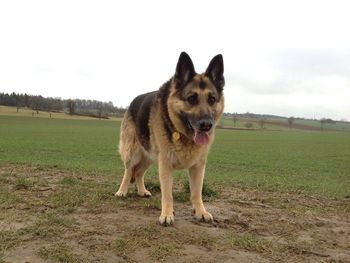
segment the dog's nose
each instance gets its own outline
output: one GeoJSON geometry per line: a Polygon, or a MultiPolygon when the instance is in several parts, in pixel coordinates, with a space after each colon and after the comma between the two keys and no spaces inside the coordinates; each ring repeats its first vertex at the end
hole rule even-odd
{"type": "Polygon", "coordinates": [[[206,132],[210,131],[213,125],[212,117],[211,119],[209,116],[206,116],[202,118],[199,121],[199,127],[200,131],[206,132]]]}

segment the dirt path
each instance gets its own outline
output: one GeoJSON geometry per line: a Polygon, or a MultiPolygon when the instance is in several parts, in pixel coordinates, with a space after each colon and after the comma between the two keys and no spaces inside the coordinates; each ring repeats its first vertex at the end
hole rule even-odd
{"type": "MultiPolygon", "coordinates": [[[[191,215],[191,207],[188,201],[183,202],[181,198],[175,198],[175,224],[171,227],[158,226],[157,221],[160,211],[159,192],[156,187],[152,190],[154,194],[150,199],[139,198],[134,195],[123,199],[116,199],[113,194],[116,187],[115,178],[98,175],[84,176],[80,174],[30,167],[10,167],[0,168],[0,262],[190,262],[350,262],[350,199],[338,200],[298,194],[269,192],[246,188],[229,186],[220,189],[220,197],[205,203],[206,207],[215,216],[215,221],[212,225],[195,221],[191,215]]],[[[181,195],[181,187],[177,186],[176,197],[181,195]]]]}

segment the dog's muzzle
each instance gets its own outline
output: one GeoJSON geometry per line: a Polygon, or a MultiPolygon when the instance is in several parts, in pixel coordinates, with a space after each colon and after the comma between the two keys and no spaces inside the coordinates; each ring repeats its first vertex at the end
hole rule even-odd
{"type": "Polygon", "coordinates": [[[211,133],[212,129],[214,125],[213,119],[208,115],[205,115],[200,118],[190,120],[190,123],[194,131],[194,135],[193,139],[196,144],[199,145],[204,145],[209,143],[209,137],[211,133]]]}
{"type": "Polygon", "coordinates": [[[198,121],[198,130],[202,132],[208,132],[212,129],[213,125],[213,121],[211,117],[210,116],[206,116],[202,118],[198,121]]]}

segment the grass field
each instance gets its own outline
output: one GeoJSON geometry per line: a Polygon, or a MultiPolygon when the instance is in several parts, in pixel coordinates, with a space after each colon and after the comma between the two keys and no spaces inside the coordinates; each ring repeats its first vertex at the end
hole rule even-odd
{"type": "Polygon", "coordinates": [[[119,123],[117,122],[102,120],[82,120],[39,118],[23,117],[12,117],[0,116],[0,147],[1,151],[0,160],[1,164],[8,163],[13,163],[35,165],[67,169],[91,173],[97,172],[110,173],[115,172],[121,168],[117,154],[117,150],[119,129],[119,123]]]}
{"type": "MultiPolygon", "coordinates": [[[[295,191],[332,196],[345,196],[350,194],[350,134],[337,132],[274,132],[217,130],[216,140],[209,158],[206,179],[213,183],[238,183],[242,185],[265,188],[282,191],[295,191]]],[[[115,121],[95,120],[79,120],[0,116],[0,164],[22,164],[47,167],[82,172],[89,174],[100,173],[118,176],[122,174],[122,166],[117,151],[119,128],[120,123],[115,121]]],[[[150,177],[157,178],[156,167],[150,171],[150,177]]]]}
{"type": "Polygon", "coordinates": [[[346,262],[350,257],[350,208],[349,204],[350,188],[350,133],[342,132],[262,131],[248,131],[218,129],[207,167],[205,194],[206,207],[213,213],[216,220],[212,225],[194,221],[191,216],[185,172],[178,172],[175,176],[174,194],[176,215],[175,227],[164,228],[155,224],[160,212],[160,194],[156,167],[152,168],[146,177],[146,184],[154,195],[148,199],[137,198],[134,193],[125,199],[116,199],[113,195],[119,184],[123,170],[117,151],[120,121],[65,117],[55,118],[24,116],[12,114],[0,114],[0,262],[140,262],[222,262],[230,260],[236,262],[346,262]]]}
{"type": "Polygon", "coordinates": [[[220,124],[224,127],[229,128],[242,129],[246,129],[246,124],[249,123],[252,125],[251,129],[258,130],[262,130],[287,131],[291,130],[296,131],[337,131],[350,132],[350,123],[348,122],[324,123],[322,126],[319,120],[313,120],[295,119],[290,129],[288,122],[288,118],[284,117],[264,117],[263,120],[264,120],[263,127],[261,127],[261,118],[243,117],[236,117],[236,123],[234,123],[232,117],[224,116],[222,119],[220,124]]]}

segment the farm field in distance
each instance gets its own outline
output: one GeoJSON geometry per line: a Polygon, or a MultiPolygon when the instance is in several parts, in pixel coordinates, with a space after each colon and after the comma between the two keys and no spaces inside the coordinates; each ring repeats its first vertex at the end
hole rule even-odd
{"type": "MultiPolygon", "coordinates": [[[[268,123],[264,130],[243,130],[217,129],[215,142],[209,157],[206,174],[205,200],[208,210],[212,212],[216,220],[212,225],[193,221],[191,216],[186,172],[175,173],[174,195],[176,214],[175,227],[164,228],[156,224],[160,211],[160,193],[156,166],[152,167],[146,176],[146,183],[153,195],[150,199],[137,198],[134,193],[123,199],[118,199],[113,196],[120,182],[123,169],[117,150],[120,119],[104,120],[80,117],[72,117],[61,113],[52,118],[12,113],[8,106],[0,111],[0,262],[14,262],[26,257],[28,262],[81,262],[101,260],[105,262],[134,261],[205,262],[235,260],[239,262],[297,262],[346,262],[350,257],[350,135],[345,124],[337,131],[317,131],[301,129],[275,129],[280,126],[268,123]]],[[[223,126],[231,128],[231,120],[226,118],[223,126]]]]}

